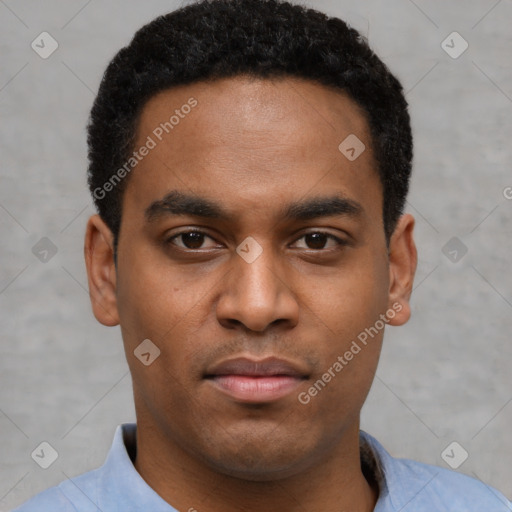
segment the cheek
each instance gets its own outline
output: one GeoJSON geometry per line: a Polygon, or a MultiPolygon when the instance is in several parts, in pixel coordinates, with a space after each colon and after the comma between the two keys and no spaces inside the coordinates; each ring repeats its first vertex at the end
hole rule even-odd
{"type": "Polygon", "coordinates": [[[335,426],[341,416],[352,415],[357,416],[372,384],[380,355],[385,325],[381,319],[381,314],[386,314],[387,306],[386,269],[373,267],[373,273],[367,265],[364,273],[352,272],[333,281],[317,297],[312,297],[317,317],[321,319],[319,323],[323,337],[317,334],[320,363],[311,379],[309,388],[305,390],[304,400],[312,400],[308,406],[314,409],[314,414],[325,418],[335,426]]]}
{"type": "Polygon", "coordinates": [[[306,393],[305,399],[311,398],[311,408],[316,409],[315,413],[335,423],[340,414],[357,414],[368,393],[372,383],[380,355],[385,324],[380,319],[380,315],[385,314],[388,306],[388,273],[386,260],[358,254],[358,263],[349,266],[350,270],[336,272],[330,280],[325,282],[310,295],[311,307],[320,320],[319,327],[325,336],[319,336],[317,331],[318,348],[321,361],[306,393]]]}
{"type": "Polygon", "coordinates": [[[163,418],[177,409],[186,410],[193,378],[189,373],[190,362],[201,349],[201,339],[197,339],[192,335],[205,323],[205,303],[201,300],[207,289],[183,274],[165,271],[147,261],[139,261],[134,258],[124,263],[126,269],[130,268],[130,272],[123,272],[121,264],[119,273],[121,277],[118,281],[118,306],[126,355],[139,403],[143,403],[155,418],[163,418]],[[159,349],[159,356],[147,367],[134,353],[142,341],[148,339],[159,349]]]}
{"type": "Polygon", "coordinates": [[[343,349],[346,344],[350,345],[350,341],[356,338],[360,332],[374,324],[381,314],[385,313],[388,303],[389,273],[386,259],[371,255],[359,254],[353,258],[358,260],[333,272],[329,278],[320,280],[310,290],[309,299],[309,306],[325,326],[330,334],[330,338],[336,340],[331,346],[338,351],[343,349]]]}
{"type": "Polygon", "coordinates": [[[163,262],[161,258],[156,258],[154,251],[134,251],[126,255],[119,263],[117,292],[119,310],[122,325],[127,325],[135,331],[146,336],[152,335],[156,338],[161,338],[171,331],[178,327],[181,321],[198,306],[207,284],[199,285],[197,277],[193,277],[184,270],[174,271],[168,262],[163,262]]]}
{"type": "Polygon", "coordinates": [[[130,367],[140,385],[149,388],[153,386],[163,389],[169,387],[177,391],[172,395],[178,400],[182,387],[189,388],[198,377],[199,373],[197,361],[203,352],[207,351],[208,339],[206,335],[218,329],[215,317],[212,313],[211,295],[220,278],[217,272],[201,272],[194,266],[175,268],[167,260],[153,250],[125,252],[124,260],[119,262],[118,297],[118,306],[125,349],[130,367]],[[160,349],[160,354],[154,364],[155,368],[142,366],[139,360],[134,357],[134,350],[144,339],[149,339],[160,349]],[[150,382],[145,382],[147,375],[151,375],[150,382]],[[151,373],[145,371],[151,369],[151,373]]]}

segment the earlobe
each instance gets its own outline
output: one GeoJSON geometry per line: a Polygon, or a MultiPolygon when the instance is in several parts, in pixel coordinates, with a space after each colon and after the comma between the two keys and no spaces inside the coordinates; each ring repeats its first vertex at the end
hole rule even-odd
{"type": "Polygon", "coordinates": [[[99,215],[93,215],[88,221],[85,238],[84,253],[88,277],[89,291],[93,312],[97,320],[105,326],[114,326],[119,324],[116,293],[116,271],[114,262],[113,241],[113,234],[99,215]]]}
{"type": "Polygon", "coordinates": [[[399,220],[390,241],[389,254],[389,270],[390,274],[389,295],[389,300],[388,307],[393,309],[397,312],[393,319],[389,321],[389,325],[403,325],[409,320],[411,311],[410,305],[410,301],[417,264],[417,251],[413,235],[415,221],[411,214],[404,214],[399,220]]]}

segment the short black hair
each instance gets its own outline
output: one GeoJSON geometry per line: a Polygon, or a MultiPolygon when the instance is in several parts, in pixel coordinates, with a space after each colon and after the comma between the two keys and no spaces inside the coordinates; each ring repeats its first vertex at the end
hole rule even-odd
{"type": "Polygon", "coordinates": [[[302,6],[279,0],[201,0],[155,19],[138,30],[129,44],[115,55],[104,73],[88,124],[88,181],[98,212],[113,233],[116,248],[121,224],[123,191],[127,181],[126,163],[133,154],[138,121],[145,103],[157,93],[175,86],[242,75],[259,78],[292,77],[305,79],[343,91],[361,107],[366,116],[371,135],[371,143],[383,189],[383,223],[388,243],[403,211],[409,186],[413,154],[413,141],[407,102],[399,81],[369,47],[367,39],[342,20],[302,6]]]}

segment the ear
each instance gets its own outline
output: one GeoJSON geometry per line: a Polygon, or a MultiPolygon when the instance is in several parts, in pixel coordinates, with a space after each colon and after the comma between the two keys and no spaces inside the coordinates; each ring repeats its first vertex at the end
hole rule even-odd
{"type": "Polygon", "coordinates": [[[417,264],[417,251],[413,236],[413,232],[415,221],[411,214],[404,214],[399,220],[390,241],[389,252],[389,270],[390,274],[389,297],[388,307],[396,312],[395,316],[389,320],[389,324],[397,326],[405,324],[409,320],[411,312],[410,301],[417,264]]]}
{"type": "Polygon", "coordinates": [[[114,261],[113,234],[99,215],[93,215],[88,221],[85,238],[84,253],[88,277],[90,299],[94,315],[99,322],[106,326],[114,326],[119,324],[116,294],[116,270],[114,261]]]}

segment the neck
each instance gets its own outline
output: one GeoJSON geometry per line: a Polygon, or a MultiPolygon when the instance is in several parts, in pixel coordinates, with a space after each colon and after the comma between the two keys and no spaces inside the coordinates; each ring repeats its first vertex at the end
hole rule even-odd
{"type": "Polygon", "coordinates": [[[137,430],[137,456],[134,464],[136,469],[149,486],[177,510],[219,512],[259,512],[263,510],[270,512],[316,510],[327,512],[339,512],[345,510],[364,512],[373,512],[378,496],[377,483],[367,481],[361,469],[359,445],[359,424],[342,436],[336,446],[331,446],[329,450],[306,468],[285,477],[264,481],[249,480],[221,473],[183,450],[157,429],[139,420],[137,430]]]}

